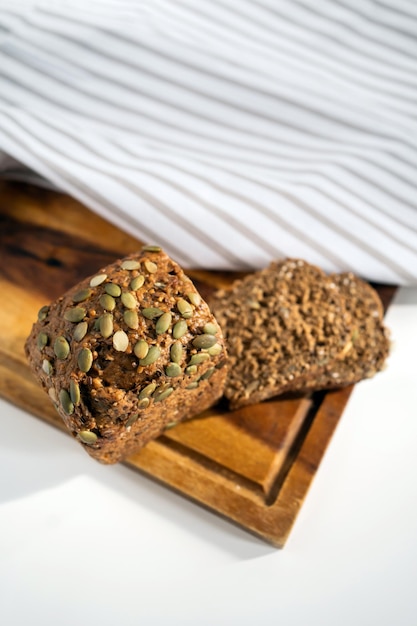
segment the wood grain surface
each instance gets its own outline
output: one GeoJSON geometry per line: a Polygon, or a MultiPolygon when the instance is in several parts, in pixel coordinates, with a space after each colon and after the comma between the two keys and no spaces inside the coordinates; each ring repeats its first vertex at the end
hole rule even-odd
{"type": "MultiPolygon", "coordinates": [[[[198,417],[173,428],[128,459],[127,464],[223,516],[278,547],[283,546],[351,392],[351,387],[339,391],[315,394],[311,397],[277,399],[232,412],[222,403],[198,417]]],[[[21,184],[1,182],[0,187],[0,287],[7,297],[3,299],[0,329],[0,394],[14,404],[62,429],[63,425],[47,396],[32,377],[25,359],[23,346],[40,307],[54,299],[87,275],[92,274],[105,265],[138,249],[139,242],[113,225],[100,218],[66,195],[21,184]]],[[[186,271],[206,298],[213,289],[229,285],[238,276],[233,273],[186,271]]],[[[395,291],[392,287],[379,287],[381,296],[386,306],[395,291]]]]}

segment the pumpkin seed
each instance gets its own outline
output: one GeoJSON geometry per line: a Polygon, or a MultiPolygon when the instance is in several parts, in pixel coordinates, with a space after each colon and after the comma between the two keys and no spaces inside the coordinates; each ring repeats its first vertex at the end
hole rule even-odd
{"type": "Polygon", "coordinates": [[[147,355],[149,350],[149,346],[145,340],[140,340],[135,344],[134,349],[134,354],[140,359],[144,359],[147,355]]]}
{"type": "Polygon", "coordinates": [[[194,375],[197,371],[197,366],[195,365],[188,365],[190,366],[186,367],[185,372],[187,375],[194,375]]]}
{"type": "Polygon", "coordinates": [[[217,343],[215,336],[208,334],[201,334],[194,338],[192,342],[193,346],[198,349],[207,349],[211,347],[216,343],[217,343]]]}
{"type": "Polygon", "coordinates": [[[160,349],[156,346],[152,345],[149,349],[148,353],[147,353],[146,357],[142,358],[139,362],[141,366],[145,366],[150,365],[156,362],[159,358],[161,354],[161,353],[160,349]]]}
{"type": "Polygon", "coordinates": [[[210,347],[211,348],[207,349],[207,353],[211,356],[218,356],[222,351],[222,345],[218,343],[217,343],[210,347]]]}
{"type": "Polygon", "coordinates": [[[200,378],[202,379],[200,380],[206,380],[210,378],[213,374],[215,372],[215,368],[213,367],[211,367],[202,374],[200,378]]]}
{"type": "Polygon", "coordinates": [[[89,445],[96,443],[98,437],[97,436],[94,432],[87,430],[83,430],[78,433],[78,436],[81,441],[86,444],[89,445]]]}
{"type": "Polygon", "coordinates": [[[42,363],[42,369],[46,375],[50,376],[52,374],[53,370],[52,364],[51,364],[49,360],[45,359],[44,359],[42,363]]]}
{"type": "Polygon", "coordinates": [[[77,323],[82,321],[86,314],[86,309],[82,307],[73,307],[75,308],[68,309],[64,314],[64,319],[73,323],[77,323]]]}
{"type": "Polygon", "coordinates": [[[160,316],[155,326],[156,333],[158,334],[162,334],[164,333],[170,328],[172,320],[172,316],[171,313],[167,312],[160,316]]]}
{"type": "Polygon", "coordinates": [[[74,411],[74,406],[73,402],[72,402],[69,394],[65,389],[61,389],[59,393],[59,400],[64,411],[67,415],[71,415],[74,411]]]}
{"type": "Polygon", "coordinates": [[[70,398],[74,405],[78,405],[80,402],[80,388],[78,383],[72,379],[71,378],[70,385],[70,398]]]}
{"type": "Polygon", "coordinates": [[[159,281],[156,281],[154,284],[155,287],[162,290],[163,289],[165,289],[166,285],[167,284],[159,281]]]}
{"type": "Polygon", "coordinates": [[[178,310],[182,316],[182,317],[186,318],[190,318],[191,317],[193,313],[193,308],[185,299],[181,298],[177,301],[177,306],[178,310]]]}
{"type": "Polygon", "coordinates": [[[121,265],[122,269],[128,270],[132,270],[139,269],[140,265],[140,263],[136,260],[130,259],[126,259],[128,260],[123,261],[121,265]]]}
{"type": "Polygon", "coordinates": [[[199,385],[199,382],[197,381],[195,381],[186,386],[185,388],[188,390],[196,389],[199,385]]]}
{"type": "Polygon", "coordinates": [[[119,297],[121,294],[121,290],[120,286],[114,283],[107,283],[104,288],[106,293],[111,296],[114,297],[119,297]]]}
{"type": "Polygon", "coordinates": [[[86,300],[91,296],[92,292],[92,290],[88,288],[84,288],[76,292],[72,297],[73,302],[76,303],[82,302],[86,300]]]}
{"type": "Polygon", "coordinates": [[[103,283],[107,278],[107,274],[103,273],[104,274],[99,274],[91,278],[90,282],[90,286],[92,287],[96,287],[103,283]]]}
{"type": "Polygon", "coordinates": [[[121,352],[125,352],[126,351],[129,344],[129,342],[128,335],[122,330],[118,330],[113,336],[113,345],[114,349],[121,352]]]}
{"type": "Polygon", "coordinates": [[[41,321],[45,320],[49,311],[49,306],[47,305],[43,306],[42,306],[38,313],[38,320],[41,321]]]}
{"type": "Polygon", "coordinates": [[[142,389],[138,396],[139,399],[147,398],[151,396],[155,390],[157,386],[156,383],[150,383],[142,389]]]}
{"type": "Polygon", "coordinates": [[[176,339],[180,339],[188,330],[188,326],[186,321],[184,320],[179,320],[173,327],[173,337],[176,339]]]}
{"type": "Polygon", "coordinates": [[[130,283],[130,288],[132,291],[136,291],[142,287],[144,283],[145,277],[142,275],[137,275],[130,283]]]}
{"type": "Polygon", "coordinates": [[[153,262],[148,260],[144,260],[144,265],[149,274],[152,274],[157,272],[157,265],[153,262]]]}
{"type": "Polygon", "coordinates": [[[93,326],[93,330],[98,332],[99,330],[100,332],[100,318],[96,318],[94,321],[93,326]]]}
{"type": "Polygon", "coordinates": [[[78,360],[78,365],[80,369],[82,372],[87,373],[90,369],[92,365],[93,361],[93,355],[90,349],[86,348],[84,348],[79,352],[77,362],[78,360]]]}
{"type": "Polygon", "coordinates": [[[162,314],[163,316],[164,311],[159,308],[155,307],[148,307],[141,310],[141,314],[146,318],[151,320],[161,316],[162,314]]]}
{"type": "Polygon", "coordinates": [[[78,342],[82,340],[85,336],[87,332],[88,328],[88,323],[85,321],[78,323],[74,330],[73,335],[73,339],[78,342]]]}
{"type": "Polygon", "coordinates": [[[129,419],[127,421],[125,425],[127,428],[131,426],[136,422],[139,417],[139,415],[140,414],[136,413],[132,415],[131,415],[129,419]]]}
{"type": "Polygon", "coordinates": [[[121,295],[121,300],[124,306],[129,309],[136,309],[138,304],[138,302],[136,298],[132,293],[128,292],[123,292],[121,295]]]}
{"type": "Polygon", "coordinates": [[[227,360],[225,359],[216,364],[215,368],[217,369],[221,369],[227,364],[227,360]]]}
{"type": "Polygon", "coordinates": [[[157,245],[146,245],[142,247],[142,251],[153,252],[161,252],[161,247],[157,245]]]}
{"type": "Polygon", "coordinates": [[[37,346],[39,350],[41,350],[48,344],[49,338],[46,332],[41,332],[38,334],[37,341],[37,346]]]}
{"type": "Polygon", "coordinates": [[[155,403],[162,401],[169,397],[174,390],[174,388],[172,387],[165,387],[161,390],[162,389],[156,391],[153,397],[155,403]]]}
{"type": "Polygon", "coordinates": [[[212,323],[208,323],[204,326],[203,330],[205,334],[215,335],[218,331],[218,327],[216,324],[212,323]]]}
{"type": "Polygon", "coordinates": [[[183,354],[183,349],[182,345],[180,341],[175,341],[172,345],[170,349],[170,357],[172,362],[179,363],[181,362],[183,354]]]}
{"type": "Polygon", "coordinates": [[[190,292],[186,294],[190,302],[195,306],[199,306],[201,302],[201,297],[199,293],[197,292],[190,292]]]}
{"type": "Polygon", "coordinates": [[[116,303],[113,297],[108,294],[103,294],[100,298],[99,300],[100,304],[103,308],[104,309],[108,311],[113,311],[116,305],[116,303]]]}
{"type": "Polygon", "coordinates": [[[189,362],[189,365],[197,365],[202,363],[210,359],[210,355],[206,353],[193,354],[189,362]]]}
{"type": "Polygon", "coordinates": [[[168,377],[178,377],[182,375],[182,369],[178,363],[172,362],[165,368],[165,372],[168,377]]]}
{"type": "Polygon", "coordinates": [[[106,313],[99,317],[99,327],[100,333],[105,339],[111,336],[113,332],[113,315],[110,313],[106,313]]]}
{"type": "Polygon", "coordinates": [[[58,402],[58,398],[55,389],[52,387],[51,386],[48,390],[48,394],[51,399],[54,403],[56,403],[58,402]]]}
{"type": "Polygon", "coordinates": [[[141,409],[147,408],[150,402],[150,399],[147,397],[140,399],[138,403],[138,408],[141,409]]]}
{"type": "Polygon", "coordinates": [[[168,423],[164,426],[165,430],[168,430],[174,428],[178,423],[178,421],[172,421],[168,423]]]}
{"type": "Polygon", "coordinates": [[[68,343],[64,336],[58,336],[55,341],[54,344],[54,352],[57,357],[58,358],[62,360],[66,359],[67,358],[70,351],[70,348],[68,343]]]}
{"type": "Polygon", "coordinates": [[[132,329],[137,329],[139,324],[137,312],[132,310],[128,310],[124,312],[124,320],[127,326],[132,329]]]}

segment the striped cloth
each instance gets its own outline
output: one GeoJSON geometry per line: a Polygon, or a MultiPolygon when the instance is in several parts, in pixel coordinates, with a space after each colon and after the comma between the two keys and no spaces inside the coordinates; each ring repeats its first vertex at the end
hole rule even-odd
{"type": "Polygon", "coordinates": [[[159,243],[184,266],[235,270],[265,267],[271,259],[286,256],[301,257],[330,271],[350,270],[370,280],[402,284],[417,284],[417,3],[413,0],[117,0],[0,0],[0,148],[4,170],[15,171],[18,162],[142,240],[159,243]]]}

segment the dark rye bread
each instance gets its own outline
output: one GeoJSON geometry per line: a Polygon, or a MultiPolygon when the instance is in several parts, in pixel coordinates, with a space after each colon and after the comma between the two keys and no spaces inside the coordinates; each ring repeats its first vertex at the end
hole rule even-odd
{"type": "Polygon", "coordinates": [[[377,292],[368,284],[351,273],[342,273],[329,276],[337,286],[340,292],[345,298],[347,308],[352,318],[352,327],[350,339],[339,357],[327,365],[324,373],[315,381],[307,384],[306,389],[328,389],[355,383],[365,378],[370,378],[383,368],[390,349],[389,331],[383,324],[383,307],[377,292]]]}
{"type": "Polygon", "coordinates": [[[229,356],[229,372],[225,390],[225,395],[232,409],[255,403],[285,392],[297,391],[312,384],[325,373],[327,364],[338,358],[343,352],[351,339],[351,315],[346,305],[345,299],[333,279],[328,277],[318,268],[298,259],[287,259],[280,262],[274,262],[266,269],[235,282],[230,290],[217,291],[209,303],[224,333],[229,356]]]}
{"type": "Polygon", "coordinates": [[[222,396],[226,375],[226,355],[222,334],[214,317],[190,280],[178,265],[156,246],[145,246],[140,252],[100,270],[95,276],[87,278],[50,305],[42,308],[25,346],[30,366],[72,434],[86,449],[91,456],[104,463],[114,463],[134,452],[163,432],[167,425],[195,416],[215,403],[222,396]]]}

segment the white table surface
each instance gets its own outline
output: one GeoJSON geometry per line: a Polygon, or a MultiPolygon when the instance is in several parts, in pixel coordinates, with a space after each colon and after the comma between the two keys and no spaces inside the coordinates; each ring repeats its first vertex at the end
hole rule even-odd
{"type": "Polygon", "coordinates": [[[104,467],[90,459],[70,438],[39,420],[0,400],[0,624],[5,626],[38,625],[47,626],[120,625],[219,626],[226,625],[409,626],[417,624],[417,289],[401,289],[386,318],[396,343],[386,371],[356,387],[284,549],[280,551],[123,466],[104,467]]]}

